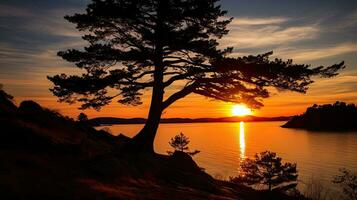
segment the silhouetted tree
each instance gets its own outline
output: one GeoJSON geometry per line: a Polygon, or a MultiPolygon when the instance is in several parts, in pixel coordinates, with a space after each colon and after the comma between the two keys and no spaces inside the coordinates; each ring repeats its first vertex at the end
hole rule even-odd
{"type": "Polygon", "coordinates": [[[84,113],[80,113],[77,118],[78,121],[83,122],[88,120],[88,116],[84,113]]]}
{"type": "Polygon", "coordinates": [[[332,183],[339,184],[343,190],[344,194],[350,199],[353,200],[357,200],[357,174],[350,171],[346,169],[340,169],[340,171],[341,175],[335,177],[332,183]]]}
{"type": "Polygon", "coordinates": [[[240,175],[237,177],[232,179],[233,182],[238,182],[245,183],[251,185],[262,184],[268,186],[268,190],[272,191],[273,189],[284,190],[295,188],[297,184],[297,173],[296,164],[288,163],[282,163],[282,159],[275,154],[277,153],[266,151],[255,155],[255,159],[250,159],[248,158],[243,161],[240,166],[241,170],[240,175]],[[282,187],[276,187],[280,185],[282,187]]]}
{"type": "Polygon", "coordinates": [[[217,40],[228,33],[226,27],[232,19],[223,18],[226,13],[217,4],[218,0],[102,0],[93,0],[88,6],[85,13],[65,17],[68,21],[77,25],[77,29],[84,32],[83,38],[90,44],[82,50],[71,49],[57,54],[86,72],[81,75],[73,75],[69,76],[64,74],[48,77],[55,85],[51,90],[62,102],[73,103],[78,101],[82,103],[82,109],[91,108],[99,109],[111,102],[115,98],[119,98],[118,102],[127,105],[141,105],[141,97],[143,89],[152,88],[151,103],[147,121],[144,127],[132,140],[132,146],[137,150],[153,151],[153,143],[160,120],[163,111],[176,101],[192,93],[219,100],[237,103],[244,103],[252,107],[257,108],[262,106],[261,99],[269,97],[268,87],[290,90],[304,93],[312,82],[311,76],[316,75],[327,77],[334,76],[339,69],[343,68],[343,62],[326,68],[322,67],[312,68],[308,65],[294,64],[291,60],[285,61],[280,59],[270,60],[271,52],[260,55],[234,58],[227,57],[233,48],[219,49],[217,40]],[[165,90],[178,82],[183,86],[176,92],[165,95],[165,90]]]}
{"type": "MultiPolygon", "coordinates": [[[[188,145],[190,142],[188,137],[187,137],[181,132],[180,134],[175,136],[172,138],[171,139],[169,143],[171,147],[173,147],[175,151],[179,151],[184,152],[192,156],[193,156],[200,152],[201,151],[196,150],[192,152],[189,151],[189,149],[188,145]]],[[[172,154],[173,152],[168,151],[169,154],[172,154]]]]}

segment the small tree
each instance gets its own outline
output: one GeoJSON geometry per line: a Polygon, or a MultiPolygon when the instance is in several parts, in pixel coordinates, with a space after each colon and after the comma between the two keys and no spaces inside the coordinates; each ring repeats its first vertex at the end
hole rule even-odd
{"type": "Polygon", "coordinates": [[[335,177],[332,183],[339,184],[343,190],[344,194],[350,199],[353,200],[357,200],[357,174],[350,171],[346,169],[340,169],[340,171],[341,175],[335,177]]]}
{"type": "Polygon", "coordinates": [[[80,113],[77,118],[78,121],[83,122],[88,120],[88,118],[86,114],[84,113],[80,113]]]}
{"type": "Polygon", "coordinates": [[[296,187],[297,183],[297,173],[296,164],[288,163],[282,164],[282,159],[275,154],[277,153],[266,151],[255,155],[255,159],[245,159],[241,164],[241,174],[237,177],[231,180],[235,182],[245,183],[249,185],[255,185],[260,184],[267,185],[269,191],[272,191],[273,189],[286,190],[296,187]]]}
{"type": "MultiPolygon", "coordinates": [[[[189,151],[189,149],[188,145],[190,142],[188,137],[187,137],[181,132],[180,134],[175,136],[172,138],[171,139],[169,143],[171,147],[173,147],[175,151],[185,152],[191,156],[193,156],[200,152],[201,151],[196,150],[192,152],[189,151]]],[[[169,154],[173,154],[173,152],[169,151],[168,152],[169,154]]]]}

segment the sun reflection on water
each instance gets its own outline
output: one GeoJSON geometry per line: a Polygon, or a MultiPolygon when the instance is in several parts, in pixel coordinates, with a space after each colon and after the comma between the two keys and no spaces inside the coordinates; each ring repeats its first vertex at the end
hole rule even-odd
{"type": "Polygon", "coordinates": [[[240,157],[242,160],[245,159],[245,135],[244,122],[240,122],[239,137],[239,143],[240,153],[240,157]]]}

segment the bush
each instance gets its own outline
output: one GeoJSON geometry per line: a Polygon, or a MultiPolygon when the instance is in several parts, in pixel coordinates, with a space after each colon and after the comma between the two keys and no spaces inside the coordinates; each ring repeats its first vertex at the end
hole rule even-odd
{"type": "Polygon", "coordinates": [[[80,113],[77,118],[77,119],[79,122],[83,122],[88,121],[88,118],[86,114],[84,113],[80,113]]]}
{"type": "Polygon", "coordinates": [[[276,156],[276,153],[267,151],[255,155],[254,159],[250,159],[248,158],[243,161],[240,166],[241,172],[239,176],[231,179],[232,183],[233,182],[241,183],[251,185],[266,185],[269,191],[276,190],[281,190],[285,191],[296,187],[297,183],[297,173],[296,164],[288,163],[282,164],[282,159],[276,156]]]}
{"type": "Polygon", "coordinates": [[[348,170],[343,168],[344,169],[340,169],[340,171],[341,175],[334,177],[333,183],[338,184],[340,185],[343,190],[344,194],[350,199],[353,200],[357,200],[357,174],[352,172],[348,170]]]}

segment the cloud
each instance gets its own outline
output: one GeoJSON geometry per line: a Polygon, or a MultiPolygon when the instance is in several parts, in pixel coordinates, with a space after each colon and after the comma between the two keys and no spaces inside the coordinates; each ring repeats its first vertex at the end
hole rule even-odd
{"type": "Polygon", "coordinates": [[[46,65],[57,65],[61,59],[57,55],[57,51],[68,48],[74,48],[79,47],[84,45],[86,43],[83,41],[72,40],[62,41],[61,45],[57,43],[52,44],[42,45],[34,48],[21,46],[20,47],[5,43],[0,42],[0,64],[4,67],[8,67],[12,68],[18,66],[23,69],[30,67],[33,71],[38,67],[46,65]],[[8,66],[11,64],[13,66],[8,66]]]}
{"type": "Polygon", "coordinates": [[[286,46],[286,45],[303,41],[317,38],[319,34],[320,30],[317,25],[289,25],[285,23],[290,22],[290,18],[276,17],[271,18],[239,18],[232,21],[228,28],[230,31],[228,35],[221,40],[221,46],[225,47],[232,46],[239,49],[256,48],[270,48],[280,46],[286,46]]]}
{"type": "Polygon", "coordinates": [[[352,12],[348,13],[347,15],[342,17],[342,19],[340,19],[339,23],[337,23],[328,27],[325,28],[328,30],[330,30],[338,32],[341,31],[346,31],[346,29],[352,28],[356,28],[357,24],[357,9],[352,12]]]}
{"type": "Polygon", "coordinates": [[[316,38],[318,34],[319,30],[318,28],[310,26],[292,27],[286,28],[282,28],[278,26],[269,26],[262,28],[245,28],[238,30],[233,30],[223,41],[223,45],[229,45],[240,48],[259,48],[271,46],[275,46],[286,45],[289,43],[293,43],[305,40],[316,38]]]}
{"type": "Polygon", "coordinates": [[[280,24],[288,21],[289,19],[290,18],[280,17],[274,17],[272,18],[234,18],[230,24],[229,25],[230,28],[233,28],[237,26],[244,26],[261,25],[265,25],[280,24]]]}
{"type": "Polygon", "coordinates": [[[76,9],[59,9],[39,11],[34,9],[17,7],[9,5],[0,5],[0,17],[6,19],[12,19],[1,24],[1,27],[14,30],[21,30],[25,32],[34,33],[45,33],[48,35],[56,36],[75,37],[79,37],[82,35],[75,29],[75,25],[68,22],[64,19],[64,15],[76,13],[76,9]],[[15,19],[15,24],[13,23],[15,19]]]}
{"type": "Polygon", "coordinates": [[[340,55],[357,52],[357,43],[353,39],[350,43],[347,39],[345,41],[341,40],[335,41],[328,39],[328,45],[324,38],[325,35],[332,31],[340,31],[344,30],[336,26],[343,27],[352,26],[356,24],[354,19],[357,19],[357,10],[345,16],[341,22],[335,24],[336,27],[331,30],[327,29],[324,25],[307,21],[299,25],[295,19],[284,17],[258,18],[238,18],[233,20],[232,24],[227,28],[231,30],[226,37],[221,40],[221,46],[226,47],[231,46],[235,48],[235,52],[230,56],[240,56],[250,54],[254,54],[266,52],[272,50],[275,52],[275,56],[286,58],[292,58],[297,61],[316,61],[327,58],[340,55]]]}
{"type": "Polygon", "coordinates": [[[76,9],[68,9],[64,10],[63,8],[52,9],[40,12],[35,9],[27,7],[18,7],[11,5],[0,5],[0,19],[12,19],[10,20],[3,20],[1,26],[3,29],[3,36],[0,40],[0,63],[5,69],[2,74],[6,73],[8,74],[21,72],[22,75],[27,74],[31,72],[38,71],[48,72],[48,66],[64,65],[64,62],[57,56],[57,52],[69,48],[81,48],[87,43],[81,39],[81,33],[76,30],[74,25],[66,21],[63,17],[64,15],[74,13],[76,9]],[[32,69],[29,71],[26,69],[32,69]]]}
{"type": "Polygon", "coordinates": [[[0,17],[32,17],[34,16],[33,12],[30,11],[26,9],[12,6],[4,5],[0,5],[0,17]]]}
{"type": "Polygon", "coordinates": [[[278,49],[275,51],[277,55],[285,57],[291,58],[298,61],[307,61],[318,60],[324,58],[336,56],[349,53],[357,52],[357,43],[342,43],[344,44],[340,44],[323,47],[307,48],[303,48],[299,47],[299,48],[290,47],[278,49]]]}
{"type": "Polygon", "coordinates": [[[75,10],[66,10],[59,9],[55,10],[50,11],[52,12],[46,13],[47,17],[42,16],[44,14],[38,15],[31,20],[29,20],[27,24],[25,24],[23,28],[27,30],[28,31],[34,31],[40,33],[46,33],[55,36],[71,37],[80,38],[82,34],[76,29],[75,30],[75,25],[71,23],[64,19],[65,14],[66,15],[70,15],[76,12],[75,10]]]}

